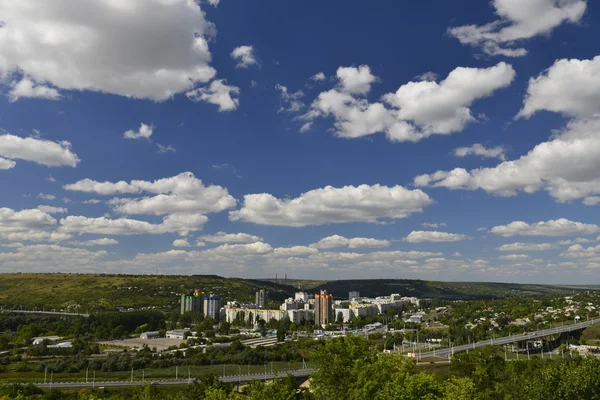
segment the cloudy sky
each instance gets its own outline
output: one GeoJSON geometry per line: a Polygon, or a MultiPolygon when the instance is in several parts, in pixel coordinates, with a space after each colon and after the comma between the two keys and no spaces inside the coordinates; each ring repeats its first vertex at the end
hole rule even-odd
{"type": "Polygon", "coordinates": [[[178,0],[0,1],[0,272],[81,272],[199,274],[250,277],[283,276],[314,279],[405,278],[554,283],[600,283],[600,115],[599,5],[587,0],[473,0],[436,2],[434,14],[430,2],[286,1],[178,0]]]}

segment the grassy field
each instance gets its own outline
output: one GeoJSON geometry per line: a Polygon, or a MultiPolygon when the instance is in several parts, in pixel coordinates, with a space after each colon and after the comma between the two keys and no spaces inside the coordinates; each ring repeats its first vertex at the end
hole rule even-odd
{"type": "MultiPolygon", "coordinates": [[[[133,376],[134,381],[149,380],[156,380],[175,379],[177,373],[177,379],[188,379],[188,369],[191,379],[200,378],[204,375],[211,373],[220,376],[226,375],[227,376],[242,374],[259,374],[265,372],[265,365],[239,365],[227,364],[225,365],[195,366],[180,366],[177,372],[175,367],[167,368],[138,370],[134,371],[133,376]]],[[[9,370],[0,374],[0,379],[3,383],[14,382],[43,382],[45,373],[36,371],[24,372],[17,372],[13,370],[9,370]]],[[[88,381],[90,382],[95,379],[96,382],[107,381],[131,381],[132,371],[105,372],[99,371],[88,371],[88,381]]],[[[46,377],[46,381],[61,382],[85,382],[86,376],[86,371],[82,371],[75,373],[48,373],[46,377]]],[[[301,369],[303,364],[300,362],[274,362],[266,364],[267,372],[271,371],[283,374],[290,369],[301,369]]],[[[307,367],[311,367],[315,365],[307,362],[307,367]]],[[[36,364],[32,363],[31,367],[35,368],[36,364]]]]}
{"type": "Polygon", "coordinates": [[[0,274],[0,305],[11,306],[21,305],[38,308],[77,311],[115,310],[119,307],[136,308],[152,306],[162,308],[178,308],[180,294],[198,288],[207,293],[213,293],[227,299],[237,299],[243,301],[253,300],[256,289],[263,288],[269,290],[270,298],[276,300],[282,300],[294,293],[291,287],[267,282],[212,276],[105,275],[101,274],[18,274],[0,274]]]}
{"type": "Polygon", "coordinates": [[[580,339],[584,341],[589,344],[596,344],[600,342],[600,323],[591,326],[583,330],[582,334],[580,339]]]}

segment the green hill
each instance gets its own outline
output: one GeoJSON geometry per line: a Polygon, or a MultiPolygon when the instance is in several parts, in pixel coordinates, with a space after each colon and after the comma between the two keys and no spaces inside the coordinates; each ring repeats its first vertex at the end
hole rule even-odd
{"type": "Polygon", "coordinates": [[[179,305],[180,294],[197,288],[208,294],[213,293],[227,300],[253,301],[256,289],[263,288],[269,290],[271,299],[278,301],[290,296],[293,291],[291,287],[268,282],[235,278],[227,278],[211,275],[201,276],[119,275],[97,274],[41,274],[17,273],[15,274],[0,274],[0,306],[24,306],[47,310],[52,309],[78,311],[115,310],[121,307],[138,309],[144,307],[157,307],[163,309],[176,309],[179,305]]]}

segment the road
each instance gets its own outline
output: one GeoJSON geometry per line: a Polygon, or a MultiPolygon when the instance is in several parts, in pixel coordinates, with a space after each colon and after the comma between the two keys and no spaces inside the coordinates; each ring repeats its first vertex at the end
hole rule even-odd
{"type": "MultiPolygon", "coordinates": [[[[303,369],[299,370],[285,371],[277,374],[269,372],[266,373],[245,375],[235,375],[219,377],[219,381],[230,383],[246,383],[255,380],[270,380],[277,377],[282,378],[288,375],[292,375],[296,377],[305,377],[317,371],[316,369],[303,369]]],[[[94,382],[64,382],[42,383],[33,383],[40,388],[89,388],[112,387],[121,387],[138,386],[142,385],[143,381],[98,381],[94,382]]],[[[182,385],[192,383],[195,379],[189,379],[154,380],[145,380],[152,385],[182,385]]]]}
{"type": "Polygon", "coordinates": [[[79,313],[48,311],[21,310],[17,309],[1,309],[0,312],[5,313],[11,313],[34,314],[51,315],[68,316],[78,316],[89,317],[89,314],[85,313],[79,313]]]}
{"type": "Polygon", "coordinates": [[[526,334],[522,334],[514,335],[481,341],[469,344],[451,347],[452,348],[437,349],[433,351],[424,352],[417,354],[417,358],[420,359],[430,357],[437,357],[446,358],[452,354],[490,345],[504,345],[524,341],[537,339],[541,337],[558,334],[583,329],[599,322],[595,320],[591,320],[574,324],[552,328],[545,329],[537,331],[533,331],[526,334]]]}

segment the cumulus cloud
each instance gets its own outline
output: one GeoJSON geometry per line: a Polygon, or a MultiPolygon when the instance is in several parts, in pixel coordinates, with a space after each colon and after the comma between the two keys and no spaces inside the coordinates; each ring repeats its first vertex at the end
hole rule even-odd
{"type": "Polygon", "coordinates": [[[160,224],[155,224],[144,221],[125,218],[112,219],[104,217],[93,218],[82,216],[68,216],[60,220],[60,232],[69,233],[77,233],[82,234],[87,233],[109,235],[123,235],[156,234],[171,233],[176,232],[182,235],[187,235],[189,232],[201,229],[208,219],[206,216],[199,214],[176,214],[166,216],[160,224]]]}
{"type": "Polygon", "coordinates": [[[120,243],[115,239],[109,238],[98,238],[100,239],[96,239],[84,241],[71,241],[67,244],[73,245],[80,246],[101,246],[116,245],[120,243]]]}
{"type": "Polygon", "coordinates": [[[206,186],[189,171],[175,176],[151,181],[133,180],[129,183],[121,181],[115,183],[109,182],[98,182],[86,179],[64,186],[66,190],[87,192],[107,195],[111,194],[126,193],[135,194],[145,192],[156,194],[155,196],[138,198],[118,198],[114,203],[115,211],[126,214],[140,214],[159,215],[183,213],[206,213],[222,211],[236,206],[236,201],[224,187],[214,185],[206,186]]]}
{"type": "Polygon", "coordinates": [[[498,146],[491,148],[487,148],[481,144],[477,143],[470,146],[457,148],[454,151],[454,155],[458,157],[464,157],[470,155],[474,155],[479,156],[483,158],[498,158],[505,161],[505,151],[503,146],[498,146]]]}
{"type": "Polygon", "coordinates": [[[272,254],[269,254],[273,257],[289,258],[292,257],[306,257],[318,253],[318,250],[314,248],[305,246],[291,246],[293,247],[281,248],[275,248],[272,254]]]}
{"type": "Polygon", "coordinates": [[[258,63],[256,59],[254,50],[253,46],[244,45],[235,48],[231,53],[231,57],[237,62],[236,67],[239,68],[247,68],[252,65],[257,65],[258,63]]]}
{"type": "Polygon", "coordinates": [[[515,48],[515,44],[539,35],[548,35],[556,28],[564,23],[576,23],[580,21],[585,12],[587,4],[585,0],[530,0],[518,2],[513,0],[493,0],[491,3],[500,19],[484,25],[467,25],[449,28],[448,32],[459,40],[462,44],[480,48],[485,53],[492,56],[499,55],[510,57],[520,57],[527,54],[527,50],[519,47],[515,48]]]}
{"type": "Polygon", "coordinates": [[[459,67],[450,72],[447,78],[441,82],[429,81],[410,82],[401,86],[395,93],[384,94],[381,102],[370,102],[362,96],[368,93],[370,86],[376,79],[364,65],[359,68],[340,68],[337,73],[338,87],[322,93],[314,100],[308,112],[297,118],[305,123],[300,131],[309,130],[316,118],[334,117],[334,130],[337,136],[345,138],[357,138],[381,132],[385,133],[389,140],[399,142],[410,141],[415,142],[435,134],[449,134],[463,130],[467,124],[476,120],[469,107],[477,100],[490,96],[494,91],[508,86],[515,77],[515,72],[511,65],[502,62],[489,68],[471,68],[459,67]]]}
{"type": "Polygon", "coordinates": [[[387,240],[382,240],[371,238],[365,238],[359,237],[348,239],[339,235],[332,235],[310,245],[310,248],[319,249],[329,249],[345,247],[357,249],[360,248],[374,248],[389,247],[392,243],[387,240]]]}
{"type": "Polygon", "coordinates": [[[137,132],[132,130],[127,130],[123,135],[125,139],[150,139],[150,138],[153,133],[153,129],[155,128],[151,125],[149,125],[142,123],[141,123],[140,127],[137,132]]]}
{"type": "Polygon", "coordinates": [[[289,92],[287,87],[276,83],[275,89],[280,93],[280,99],[282,104],[278,111],[279,112],[297,112],[306,106],[304,104],[300,99],[304,96],[304,92],[301,90],[291,93],[289,92]]]}
{"type": "Polygon", "coordinates": [[[437,81],[439,78],[439,74],[436,73],[431,71],[429,71],[416,76],[415,77],[415,78],[421,81],[437,81]]]}
{"type": "Polygon", "coordinates": [[[55,89],[41,84],[37,84],[27,77],[22,77],[21,81],[13,81],[11,85],[11,91],[8,93],[9,101],[14,102],[22,98],[37,98],[51,100],[59,100],[61,97],[60,93],[55,89]]]}
{"type": "Polygon", "coordinates": [[[226,79],[222,79],[218,80],[213,80],[208,87],[203,87],[187,92],[186,95],[190,100],[198,102],[199,101],[203,101],[220,106],[218,111],[222,112],[235,110],[239,105],[239,100],[237,97],[240,92],[240,88],[232,85],[227,85],[226,79]]]}
{"type": "Polygon", "coordinates": [[[175,247],[190,247],[190,246],[189,242],[185,239],[177,239],[173,241],[172,246],[175,247]]]}
{"type": "Polygon", "coordinates": [[[600,203],[600,196],[588,196],[583,199],[582,203],[587,206],[594,206],[600,203]]]}
{"type": "Polygon", "coordinates": [[[531,224],[521,221],[514,221],[507,225],[502,225],[493,227],[490,232],[497,235],[501,235],[505,237],[520,236],[560,236],[583,235],[595,234],[600,232],[600,227],[594,224],[586,224],[579,222],[575,222],[564,218],[555,220],[543,221],[531,224]]]}
{"type": "Polygon", "coordinates": [[[66,141],[55,142],[50,140],[44,140],[31,137],[24,138],[7,133],[0,134],[0,157],[0,169],[8,169],[16,166],[14,160],[24,160],[51,167],[65,166],[76,167],[80,160],[78,156],[72,152],[70,143],[66,141]]]}
{"type": "Polygon", "coordinates": [[[31,209],[18,211],[8,208],[0,208],[0,239],[12,241],[60,241],[70,239],[70,234],[56,232],[57,220],[48,213],[38,209],[31,209]]]}
{"type": "Polygon", "coordinates": [[[455,242],[459,241],[468,240],[471,238],[469,236],[462,234],[449,233],[436,231],[412,231],[404,240],[407,242],[415,243],[432,242],[455,242]]]}
{"type": "Polygon", "coordinates": [[[61,213],[67,213],[67,208],[60,207],[56,207],[44,205],[40,205],[36,208],[48,214],[61,213]]]}
{"type": "Polygon", "coordinates": [[[293,226],[321,225],[331,223],[358,222],[368,222],[375,223],[382,219],[398,219],[405,218],[414,212],[421,212],[423,208],[433,203],[429,196],[420,190],[410,190],[400,186],[389,187],[380,185],[362,185],[337,188],[331,186],[306,192],[293,199],[279,199],[268,193],[245,195],[241,210],[231,211],[229,215],[230,220],[238,220],[266,225],[293,226]]]}
{"type": "Polygon", "coordinates": [[[158,150],[157,153],[162,154],[171,153],[169,152],[175,153],[176,151],[176,150],[173,146],[169,145],[162,145],[157,143],[158,150]]]}
{"type": "Polygon", "coordinates": [[[234,234],[222,232],[219,232],[213,235],[208,235],[202,236],[198,239],[205,242],[216,243],[248,243],[261,242],[264,240],[257,236],[252,235],[244,233],[236,233],[234,234]]]}
{"type": "Polygon", "coordinates": [[[527,118],[542,110],[561,113],[573,117],[586,118],[600,115],[600,55],[591,60],[561,59],[556,61],[548,70],[543,72],[537,78],[530,78],[523,107],[517,116],[527,118]]]}
{"type": "Polygon", "coordinates": [[[3,170],[9,169],[13,168],[16,164],[14,161],[5,159],[0,157],[0,169],[3,170]]]}
{"type": "Polygon", "coordinates": [[[15,248],[13,252],[0,253],[0,271],[4,272],[15,271],[50,272],[65,272],[100,271],[97,267],[97,263],[106,257],[108,253],[104,250],[98,251],[91,251],[87,249],[83,249],[67,247],[56,245],[45,245],[37,244],[33,245],[22,246],[15,248]]]}
{"type": "Polygon", "coordinates": [[[54,90],[87,90],[161,101],[188,90],[198,83],[208,82],[217,73],[209,64],[211,57],[207,41],[215,32],[214,26],[206,20],[198,2],[185,0],[133,0],[125,2],[103,0],[74,6],[70,0],[49,0],[41,3],[35,0],[0,3],[0,14],[4,23],[0,29],[0,75],[8,76],[14,74],[23,75],[22,80],[13,87],[11,96],[22,97],[27,94],[55,98],[60,94],[54,90]]]}
{"type": "Polygon", "coordinates": [[[560,254],[561,257],[568,258],[584,258],[597,257],[600,250],[600,245],[585,248],[580,244],[576,244],[571,246],[565,251],[560,254]]]}
{"type": "Polygon", "coordinates": [[[42,192],[38,194],[37,197],[46,200],[55,200],[56,198],[56,196],[55,195],[43,193],[42,192]]]}
{"type": "Polygon", "coordinates": [[[497,250],[502,251],[511,252],[515,252],[542,251],[551,250],[556,248],[555,244],[549,243],[539,243],[541,244],[530,243],[514,242],[516,243],[505,244],[497,248],[497,250]]]}
{"type": "Polygon", "coordinates": [[[324,73],[323,72],[319,72],[317,73],[311,77],[311,80],[316,81],[322,81],[326,79],[326,77],[324,73]]]}
{"type": "Polygon", "coordinates": [[[502,196],[515,196],[520,190],[531,194],[543,188],[560,203],[600,193],[600,119],[571,120],[563,132],[546,142],[540,143],[525,155],[516,160],[503,162],[492,168],[480,168],[469,171],[460,167],[450,171],[440,171],[415,177],[414,184],[419,187],[445,187],[449,189],[475,190],[482,189],[489,193],[502,196]]]}
{"type": "Polygon", "coordinates": [[[519,261],[528,260],[529,258],[529,256],[525,254],[510,254],[508,255],[504,255],[499,257],[499,259],[506,260],[515,261],[519,261]]]}
{"type": "Polygon", "coordinates": [[[426,222],[421,224],[421,226],[429,228],[447,227],[447,223],[429,223],[426,222]]]}

